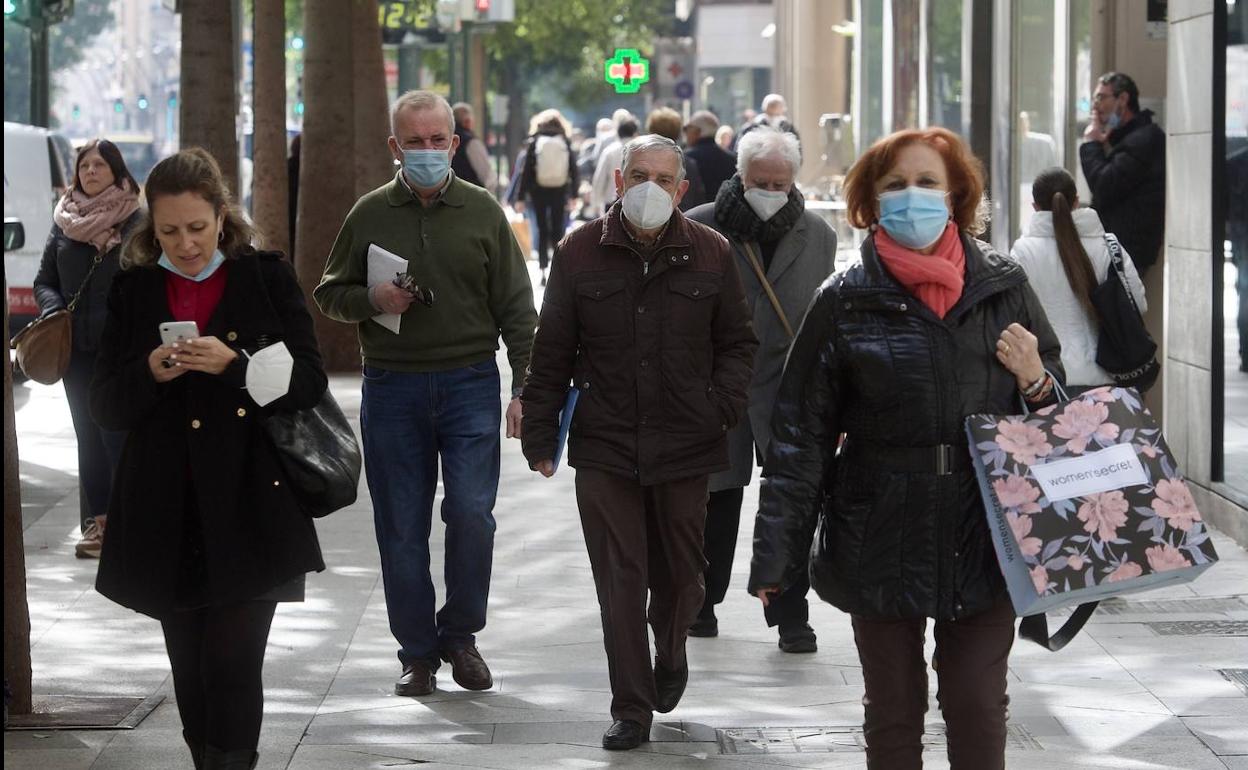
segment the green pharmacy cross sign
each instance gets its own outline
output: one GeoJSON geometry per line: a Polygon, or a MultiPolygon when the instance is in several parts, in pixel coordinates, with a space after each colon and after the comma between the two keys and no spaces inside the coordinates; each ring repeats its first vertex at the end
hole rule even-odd
{"type": "Polygon", "coordinates": [[[642,85],[649,81],[649,61],[640,55],[638,49],[616,49],[613,56],[604,62],[605,81],[614,87],[616,93],[627,94],[637,93],[642,85]]]}

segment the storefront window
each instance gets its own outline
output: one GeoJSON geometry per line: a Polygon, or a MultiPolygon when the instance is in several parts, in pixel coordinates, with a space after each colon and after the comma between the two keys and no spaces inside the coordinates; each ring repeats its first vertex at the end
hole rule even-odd
{"type": "Polygon", "coordinates": [[[928,124],[941,126],[962,134],[969,140],[968,112],[964,113],[963,99],[970,96],[964,93],[963,68],[963,56],[970,53],[963,50],[963,2],[937,2],[930,3],[927,10],[928,94],[928,124]]]}
{"type": "Polygon", "coordinates": [[[742,123],[743,113],[748,109],[758,110],[762,99],[770,89],[770,70],[766,68],[753,68],[749,67],[727,68],[714,67],[700,69],[701,103],[718,116],[721,122],[736,128],[742,123]]]}
{"type": "Polygon", "coordinates": [[[1060,100],[1064,91],[1059,73],[1065,73],[1064,61],[1058,57],[1064,52],[1057,26],[1057,10],[1065,4],[1044,0],[1019,0],[1015,6],[1015,71],[1014,106],[1016,121],[1013,152],[1017,195],[1015,199],[1011,240],[1015,239],[1026,227],[1032,213],[1031,182],[1043,169],[1062,164],[1064,154],[1060,139],[1062,135],[1060,100]]]}
{"type": "Polygon", "coordinates": [[[1225,137],[1224,198],[1221,206],[1224,216],[1221,269],[1222,286],[1223,356],[1222,480],[1238,493],[1248,496],[1248,6],[1248,2],[1226,0],[1223,20],[1226,25],[1225,70],[1225,137]]]}
{"type": "Polygon", "coordinates": [[[884,81],[885,63],[884,4],[875,0],[859,0],[856,5],[856,16],[858,20],[858,35],[855,48],[855,69],[858,74],[853,107],[859,130],[858,139],[860,151],[868,147],[887,132],[890,128],[886,125],[884,102],[885,85],[884,81]]]}

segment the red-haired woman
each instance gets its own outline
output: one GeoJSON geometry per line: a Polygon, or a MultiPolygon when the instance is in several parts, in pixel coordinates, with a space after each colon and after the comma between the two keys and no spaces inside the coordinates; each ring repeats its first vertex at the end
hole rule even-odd
{"type": "Polygon", "coordinates": [[[818,291],[789,355],[773,414],[773,437],[765,464],[749,586],[765,603],[809,566],[811,584],[822,598],[851,615],[865,682],[865,733],[869,768],[920,768],[928,685],[923,636],[928,617],[934,620],[939,703],[947,725],[949,759],[954,768],[1003,768],[1006,730],[1006,672],[1015,619],[993,551],[962,423],[971,413],[1014,413],[1023,398],[1034,408],[1053,401],[1054,376],[1062,376],[1059,344],[1021,268],[972,236],[981,231],[982,168],[955,133],[934,129],[900,131],[877,142],[856,164],[845,180],[850,223],[872,231],[862,246],[862,262],[830,278],[818,291]]]}

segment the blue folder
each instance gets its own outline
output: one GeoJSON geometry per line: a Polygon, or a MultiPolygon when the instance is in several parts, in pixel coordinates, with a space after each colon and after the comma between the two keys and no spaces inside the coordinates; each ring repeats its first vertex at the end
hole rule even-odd
{"type": "Polygon", "coordinates": [[[557,438],[557,444],[553,461],[553,466],[556,471],[560,464],[567,442],[572,419],[579,396],[580,391],[576,388],[569,388],[564,406],[561,412],[559,430],[557,438]]]}

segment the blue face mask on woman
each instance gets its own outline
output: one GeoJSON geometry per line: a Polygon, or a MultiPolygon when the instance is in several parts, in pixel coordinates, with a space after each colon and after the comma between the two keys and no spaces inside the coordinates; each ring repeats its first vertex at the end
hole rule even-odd
{"type": "Polygon", "coordinates": [[[439,186],[445,179],[450,167],[449,150],[404,149],[403,171],[411,183],[420,188],[433,188],[439,186]]]}
{"type": "Polygon", "coordinates": [[[945,201],[947,191],[910,186],[902,190],[889,191],[878,195],[880,214],[879,223],[895,241],[908,248],[917,250],[929,247],[940,238],[950,217],[950,213],[945,201]]]}

